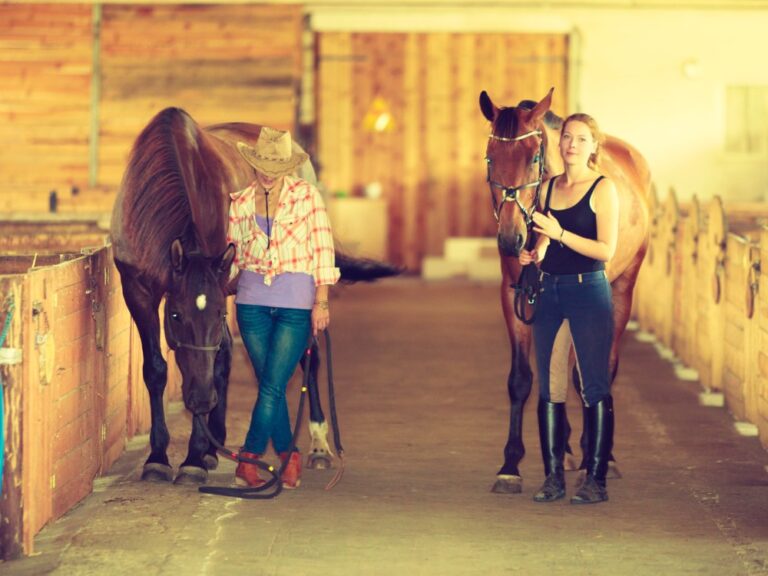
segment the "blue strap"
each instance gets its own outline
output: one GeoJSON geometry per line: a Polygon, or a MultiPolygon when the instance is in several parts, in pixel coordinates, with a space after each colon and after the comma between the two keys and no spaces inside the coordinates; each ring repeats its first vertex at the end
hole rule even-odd
{"type": "MultiPolygon", "coordinates": [[[[4,461],[5,461],[4,440],[5,419],[4,416],[4,389],[2,379],[2,374],[0,371],[0,494],[2,494],[4,461]]],[[[11,296],[9,303],[4,325],[0,337],[0,348],[4,343],[10,326],[14,308],[14,301],[11,296]]]]}

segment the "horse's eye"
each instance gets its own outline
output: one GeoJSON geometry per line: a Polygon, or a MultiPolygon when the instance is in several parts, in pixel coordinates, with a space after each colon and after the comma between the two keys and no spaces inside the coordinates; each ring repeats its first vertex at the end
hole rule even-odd
{"type": "Polygon", "coordinates": [[[181,315],[177,312],[172,312],[171,315],[170,315],[173,320],[181,322],[181,315]]]}
{"type": "Polygon", "coordinates": [[[532,164],[538,163],[540,160],[540,156],[538,153],[533,157],[532,162],[532,164]]]}

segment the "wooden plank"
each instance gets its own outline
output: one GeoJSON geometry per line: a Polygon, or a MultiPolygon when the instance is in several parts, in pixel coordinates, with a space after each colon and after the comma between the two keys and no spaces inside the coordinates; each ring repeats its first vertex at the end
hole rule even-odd
{"type": "MultiPolygon", "coordinates": [[[[90,58],[91,10],[89,6],[75,5],[64,7],[45,5],[36,6],[4,5],[0,9],[0,90],[4,95],[0,111],[0,144],[6,152],[0,160],[0,170],[4,186],[0,196],[0,204],[4,207],[15,204],[8,185],[15,183],[38,183],[49,189],[58,181],[73,182],[84,179],[87,169],[88,94],[91,78],[90,58]],[[38,168],[41,157],[46,159],[46,170],[41,172],[38,168]]],[[[45,209],[48,203],[42,203],[40,209],[45,209]]],[[[20,196],[20,203],[27,200],[20,196]]]]}
{"type": "Polygon", "coordinates": [[[318,41],[319,59],[321,68],[318,77],[318,151],[319,176],[331,193],[350,193],[352,189],[352,166],[353,162],[352,143],[353,134],[352,117],[352,72],[353,60],[351,35],[347,33],[330,33],[320,35],[318,41]]]}
{"type": "MultiPolygon", "coordinates": [[[[301,74],[302,7],[298,5],[165,6],[161,7],[109,5],[104,8],[100,42],[104,85],[99,136],[106,141],[98,145],[98,183],[117,190],[133,139],[157,111],[168,105],[187,106],[201,125],[225,121],[253,121],[291,129],[295,122],[296,87],[301,74]]],[[[0,145],[8,152],[0,162],[3,184],[40,184],[43,189],[54,189],[59,181],[84,187],[89,183],[90,101],[92,54],[90,5],[72,5],[62,9],[54,5],[2,6],[0,22],[0,90],[4,95],[0,108],[0,145]],[[46,157],[47,171],[35,170],[40,157],[46,157]]],[[[89,203],[82,199],[66,207],[71,210],[110,209],[105,203],[89,203]]],[[[1,192],[0,208],[16,209],[14,199],[1,192]]],[[[46,209],[47,203],[36,200],[26,205],[38,210],[46,209]]]]}
{"type": "MultiPolygon", "coordinates": [[[[3,395],[4,413],[3,430],[5,450],[0,456],[4,461],[2,484],[0,492],[0,516],[3,520],[0,524],[0,559],[7,560],[20,556],[24,548],[23,503],[23,464],[24,452],[27,448],[24,442],[23,427],[27,416],[24,409],[27,400],[23,384],[24,373],[23,364],[3,366],[3,385],[0,391],[3,395]]],[[[13,315],[4,346],[8,348],[21,349],[23,354],[24,331],[29,325],[24,320],[26,284],[23,277],[0,277],[0,293],[12,297],[14,306],[13,315]]],[[[2,313],[2,322],[5,323],[7,316],[11,312],[5,304],[2,313]]]]}
{"type": "Polygon", "coordinates": [[[25,336],[25,363],[27,370],[25,377],[25,415],[23,435],[26,447],[23,458],[24,512],[24,549],[26,554],[33,554],[33,538],[52,516],[52,487],[53,475],[51,446],[53,411],[52,389],[43,377],[47,363],[53,360],[48,357],[50,351],[43,346],[36,346],[35,341],[37,336],[51,335],[56,322],[52,294],[48,289],[52,281],[51,269],[38,269],[27,274],[29,301],[25,312],[31,320],[25,336]],[[32,319],[32,308],[33,302],[41,312],[32,319]]]}

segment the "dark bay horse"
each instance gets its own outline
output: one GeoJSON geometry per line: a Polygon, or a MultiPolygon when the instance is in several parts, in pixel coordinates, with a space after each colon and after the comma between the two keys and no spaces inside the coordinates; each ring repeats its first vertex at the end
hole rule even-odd
{"type": "MultiPolygon", "coordinates": [[[[186,112],[178,108],[168,108],[158,113],[139,135],[133,147],[112,216],[112,236],[115,264],[121,276],[124,299],[140,334],[143,356],[143,375],[149,394],[151,412],[150,453],[141,475],[144,480],[171,481],[174,473],[167,456],[169,441],[162,400],[167,378],[167,365],[161,353],[159,306],[165,296],[165,336],[182,374],[182,394],[185,407],[195,415],[208,415],[207,424],[214,438],[224,445],[227,389],[232,353],[232,339],[226,321],[226,296],[234,291],[229,275],[235,247],[226,245],[230,193],[244,188],[254,180],[253,170],[236,149],[237,141],[255,144],[262,127],[244,123],[221,124],[201,129],[186,112]]],[[[215,449],[194,417],[188,452],[174,481],[178,483],[203,483],[218,461],[215,449]]],[[[309,378],[311,453],[318,468],[330,464],[331,454],[325,434],[327,430],[317,391],[317,350],[313,350],[309,378]]],[[[342,281],[365,281],[396,274],[400,271],[385,264],[337,253],[336,264],[341,269],[342,281]]],[[[308,161],[298,173],[314,183],[314,171],[308,161]]]]}
{"type": "MultiPolygon", "coordinates": [[[[518,466],[525,452],[522,436],[523,408],[532,388],[531,328],[514,313],[515,285],[522,269],[518,257],[522,248],[533,244],[530,217],[537,207],[545,178],[563,173],[563,163],[559,153],[561,119],[550,111],[553,88],[540,102],[524,101],[515,107],[497,107],[484,90],[480,96],[480,109],[492,126],[486,149],[488,176],[494,210],[498,223],[498,244],[502,274],[501,301],[511,347],[511,367],[507,384],[511,405],[508,439],[504,451],[504,463],[497,475],[493,492],[520,493],[523,487],[518,466]]],[[[650,193],[650,170],[643,156],[629,144],[608,135],[602,145],[599,171],[615,181],[620,203],[619,239],[615,255],[607,264],[608,277],[611,283],[614,312],[614,339],[610,357],[611,382],[615,377],[618,366],[618,346],[631,312],[634,285],[648,246],[649,232],[648,200],[650,193]]],[[[564,368],[558,378],[568,379],[569,365],[574,365],[569,336],[557,339],[566,345],[556,346],[554,364],[564,368]]],[[[571,377],[577,381],[579,372],[574,368],[571,377]]]]}

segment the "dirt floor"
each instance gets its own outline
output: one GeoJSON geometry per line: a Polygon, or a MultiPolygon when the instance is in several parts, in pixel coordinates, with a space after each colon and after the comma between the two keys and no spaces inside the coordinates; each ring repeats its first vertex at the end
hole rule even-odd
{"type": "MultiPolygon", "coordinates": [[[[660,359],[654,347],[626,334],[620,373],[614,389],[617,423],[615,451],[624,478],[609,482],[610,502],[595,506],[571,506],[567,500],[539,505],[531,499],[543,479],[535,417],[535,389],[526,409],[525,433],[528,455],[523,462],[524,490],[519,496],[490,493],[506,437],[508,416],[506,385],[509,352],[495,284],[458,281],[433,283],[400,278],[374,285],[341,288],[332,302],[334,369],[347,472],[331,492],[323,489],[335,471],[305,471],[302,487],[270,501],[250,501],[199,494],[196,488],[139,482],[148,437],[136,438],[108,476],[97,480],[94,493],[65,517],[45,528],[36,539],[34,557],[0,564],[3,576],[156,574],[163,575],[504,575],[768,575],[768,456],[756,438],[739,437],[726,410],[698,406],[699,384],[676,380],[670,363],[660,359]]],[[[257,390],[241,346],[237,351],[230,395],[229,446],[236,447],[242,441],[257,390]]],[[[172,463],[182,461],[190,424],[188,414],[176,404],[169,419],[173,436],[172,463]]],[[[229,485],[235,465],[225,460],[208,483],[229,485]]],[[[578,399],[572,393],[570,413],[577,434],[581,424],[578,399]]],[[[296,379],[288,392],[294,406],[298,395],[296,379]]],[[[569,493],[577,473],[568,473],[569,493]]],[[[307,448],[306,425],[300,447],[307,448]]]]}

